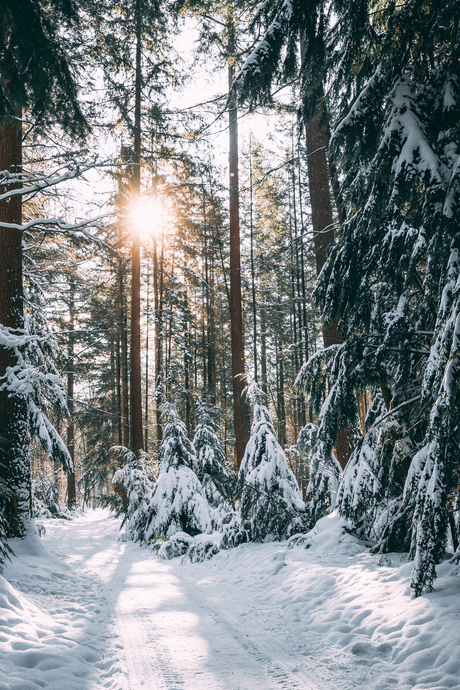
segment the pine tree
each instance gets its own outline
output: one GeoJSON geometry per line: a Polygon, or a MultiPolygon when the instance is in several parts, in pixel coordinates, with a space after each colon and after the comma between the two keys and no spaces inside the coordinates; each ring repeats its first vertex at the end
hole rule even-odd
{"type": "Polygon", "coordinates": [[[254,416],[250,439],[238,474],[237,493],[240,499],[240,511],[242,523],[252,541],[284,540],[294,533],[303,530],[305,524],[304,519],[305,506],[296,480],[288,465],[284,452],[277,442],[269,411],[265,406],[257,403],[254,406],[254,416]]]}
{"type": "MultiPolygon", "coordinates": [[[[241,101],[253,108],[258,105],[269,105],[273,103],[272,86],[300,76],[301,81],[299,114],[305,127],[311,219],[317,276],[320,276],[326,264],[327,258],[335,243],[335,220],[330,188],[331,178],[330,172],[334,167],[334,161],[328,161],[329,128],[327,102],[325,96],[325,82],[327,74],[327,51],[330,8],[321,0],[306,4],[298,1],[285,0],[281,2],[263,2],[256,14],[253,24],[263,28],[263,36],[245,63],[235,82],[235,88],[241,101]]],[[[346,465],[352,449],[354,437],[353,430],[344,425],[334,431],[336,454],[343,469],[346,465]]],[[[322,333],[324,348],[330,348],[342,342],[337,319],[328,313],[323,315],[322,333]]],[[[343,200],[335,193],[337,218],[341,223],[344,218],[343,200]]],[[[338,184],[332,184],[335,191],[338,184]]]]}
{"type": "MultiPolygon", "coordinates": [[[[458,268],[458,229],[452,219],[459,204],[459,187],[451,152],[460,146],[459,115],[460,92],[455,67],[460,47],[459,24],[451,19],[458,14],[458,3],[417,5],[395,14],[389,2],[373,20],[367,15],[366,59],[356,74],[341,105],[343,116],[334,133],[333,144],[342,169],[345,204],[357,210],[344,226],[340,248],[330,260],[318,290],[328,315],[339,315],[344,332],[355,340],[353,362],[360,369],[359,359],[365,356],[366,370],[360,374],[361,384],[379,385],[391,420],[397,420],[400,431],[393,443],[395,456],[402,445],[406,447],[412,460],[402,493],[376,534],[379,550],[406,548],[411,540],[411,555],[416,558],[412,582],[416,594],[432,587],[436,564],[442,558],[449,524],[448,505],[455,492],[458,467],[457,390],[458,345],[456,336],[458,268]]],[[[341,44],[347,44],[346,60],[359,64],[364,46],[358,48],[355,29],[345,11],[341,44]]],[[[379,474],[388,471],[388,460],[383,453],[379,474]]]]}
{"type": "Polygon", "coordinates": [[[160,471],[147,512],[147,524],[144,534],[144,540],[148,542],[164,537],[169,537],[180,531],[193,536],[197,534],[212,531],[213,523],[213,512],[204,496],[203,489],[194,471],[196,464],[196,454],[192,443],[188,440],[186,427],[178,417],[174,405],[166,404],[164,411],[166,419],[160,450],[160,471]]]}
{"type": "Polygon", "coordinates": [[[136,454],[123,447],[113,447],[114,454],[121,454],[125,461],[124,467],[116,471],[112,479],[112,485],[116,494],[122,502],[117,504],[116,515],[124,514],[122,525],[126,525],[124,538],[137,542],[142,542],[148,521],[150,504],[154,488],[154,484],[148,476],[142,465],[143,454],[136,454]]]}
{"type": "Polygon", "coordinates": [[[203,404],[198,407],[198,423],[196,427],[193,442],[196,451],[195,472],[202,485],[205,496],[210,506],[215,508],[224,507],[230,496],[230,478],[227,470],[225,456],[222,449],[221,444],[216,432],[216,425],[211,416],[209,411],[203,404]]]}
{"type": "MultiPolygon", "coordinates": [[[[0,182],[0,282],[3,286],[0,297],[0,321],[4,334],[23,334],[26,327],[23,313],[21,205],[22,143],[22,113],[25,108],[39,128],[49,116],[70,132],[81,134],[86,130],[86,122],[77,100],[75,83],[65,58],[58,26],[74,29],[78,18],[72,5],[55,2],[48,3],[5,0],[0,11],[0,168],[2,175],[0,182]]],[[[0,437],[3,441],[0,458],[0,471],[13,492],[13,496],[2,501],[10,536],[22,536],[26,531],[30,514],[30,463],[28,449],[30,423],[35,423],[42,439],[49,447],[53,446],[52,433],[45,420],[34,406],[29,404],[31,391],[18,388],[8,373],[21,366],[22,356],[18,348],[19,340],[8,341],[6,336],[0,344],[0,375],[2,382],[0,393],[0,437]]]]}

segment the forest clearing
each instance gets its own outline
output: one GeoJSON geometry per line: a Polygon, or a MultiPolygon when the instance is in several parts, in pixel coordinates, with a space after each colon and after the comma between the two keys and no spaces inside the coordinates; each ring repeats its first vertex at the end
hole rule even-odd
{"type": "Polygon", "coordinates": [[[176,689],[373,688],[460,689],[458,592],[460,565],[460,0],[16,0],[0,2],[0,690],[138,688],[176,689]]]}

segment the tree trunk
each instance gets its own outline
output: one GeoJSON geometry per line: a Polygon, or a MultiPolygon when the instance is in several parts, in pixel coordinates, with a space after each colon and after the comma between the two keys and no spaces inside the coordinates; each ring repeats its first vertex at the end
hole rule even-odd
{"type": "MultiPolygon", "coordinates": [[[[327,259],[329,246],[334,242],[334,235],[332,208],[329,185],[329,175],[326,151],[328,144],[328,132],[325,127],[321,127],[324,105],[321,99],[317,104],[313,118],[306,125],[306,141],[308,161],[308,172],[313,233],[317,275],[319,275],[327,259]]],[[[349,429],[343,429],[337,433],[336,449],[337,458],[342,468],[344,469],[351,453],[349,438],[349,429]]],[[[337,329],[337,320],[335,319],[328,324],[323,325],[323,342],[325,348],[341,342],[337,329]]]]}
{"type": "Polygon", "coordinates": [[[122,445],[122,406],[121,402],[122,398],[121,391],[121,351],[120,353],[121,346],[119,329],[118,328],[115,337],[115,343],[116,375],[116,403],[117,425],[118,437],[114,445],[122,445]]]}
{"type": "Polygon", "coordinates": [[[302,309],[303,315],[304,337],[305,361],[308,361],[309,355],[309,340],[307,312],[306,286],[305,277],[304,243],[303,237],[305,233],[303,209],[302,188],[302,176],[300,150],[300,146],[297,147],[298,157],[298,164],[299,168],[298,183],[299,190],[298,193],[301,225],[300,250],[300,267],[302,286],[302,309]]]}
{"type": "MultiPolygon", "coordinates": [[[[153,247],[153,278],[154,300],[155,322],[155,391],[157,391],[161,385],[161,319],[159,293],[158,255],[157,252],[157,238],[155,235],[153,247]]],[[[156,396],[156,442],[158,451],[162,437],[161,414],[159,401],[156,396]]]]}
{"type": "Polygon", "coordinates": [[[67,446],[72,462],[73,469],[67,476],[67,504],[70,511],[76,509],[76,481],[74,459],[75,461],[75,429],[73,420],[74,408],[74,333],[73,335],[75,320],[75,283],[72,276],[70,282],[69,309],[69,339],[68,348],[67,379],[67,395],[68,399],[67,404],[71,417],[68,423],[67,430],[67,446]]]}
{"type": "Polygon", "coordinates": [[[148,453],[149,438],[148,437],[149,394],[149,306],[149,286],[150,288],[149,282],[150,274],[148,267],[147,276],[147,285],[146,308],[146,332],[145,355],[145,393],[144,402],[145,400],[144,409],[144,435],[145,433],[144,448],[145,452],[148,453]]]}
{"type": "MultiPolygon", "coordinates": [[[[15,537],[25,536],[31,514],[31,489],[29,443],[28,410],[27,399],[23,396],[3,390],[0,394],[0,476],[12,492],[12,497],[2,499],[3,511],[8,523],[8,536],[15,537]]],[[[14,333],[20,334],[24,329],[22,270],[22,231],[18,229],[0,227],[0,324],[4,327],[12,329],[14,333]]],[[[22,171],[22,128],[19,120],[9,120],[0,122],[0,170],[19,175],[22,171]]],[[[21,225],[22,219],[21,195],[0,202],[0,223],[21,225]]],[[[0,384],[8,368],[17,365],[17,357],[13,349],[0,346],[0,384]]],[[[20,181],[0,187],[0,195],[20,186],[20,181]]]]}
{"type": "MultiPolygon", "coordinates": [[[[132,282],[131,305],[131,377],[130,381],[131,423],[131,450],[137,453],[143,449],[142,408],[141,355],[140,329],[140,229],[136,223],[132,230],[132,282]]],[[[141,138],[141,36],[142,23],[141,8],[141,0],[136,0],[135,7],[136,39],[135,107],[134,112],[134,161],[132,183],[132,190],[135,204],[140,198],[140,192],[141,138]]]]}
{"type": "Polygon", "coordinates": [[[283,449],[286,445],[286,421],[285,404],[284,381],[284,366],[282,350],[282,340],[277,336],[276,352],[277,368],[277,412],[279,423],[278,441],[283,449]]]}
{"type": "MultiPolygon", "coordinates": [[[[249,437],[249,418],[247,406],[243,392],[246,385],[245,374],[243,333],[241,285],[240,241],[239,208],[238,159],[238,134],[236,99],[232,96],[229,111],[229,170],[230,208],[230,297],[232,368],[236,463],[239,469],[249,437]]],[[[234,27],[232,19],[229,19],[229,53],[232,57],[234,53],[234,27]]],[[[229,93],[232,86],[234,75],[234,65],[231,57],[228,68],[228,75],[229,93]]]]}
{"type": "Polygon", "coordinates": [[[126,304],[124,284],[124,272],[121,258],[118,265],[119,315],[119,333],[121,348],[121,427],[122,445],[127,448],[129,444],[128,382],[128,368],[127,335],[126,310],[126,304]]]}
{"type": "Polygon", "coordinates": [[[184,373],[185,414],[185,423],[189,437],[191,434],[191,410],[190,387],[190,363],[191,359],[190,354],[190,345],[189,320],[188,316],[189,312],[188,297],[188,287],[186,270],[184,270],[184,285],[185,289],[184,304],[184,331],[183,335],[184,341],[184,357],[183,361],[184,373]]]}
{"type": "Polygon", "coordinates": [[[207,297],[208,295],[207,306],[208,312],[207,316],[208,322],[207,346],[208,354],[208,392],[211,404],[216,405],[217,370],[216,357],[216,342],[214,304],[214,265],[213,256],[212,237],[211,239],[209,255],[209,283],[207,297]]]}
{"type": "Polygon", "coordinates": [[[254,369],[254,379],[257,384],[258,381],[258,367],[257,336],[257,318],[256,297],[255,274],[254,247],[254,235],[253,212],[253,199],[252,154],[251,139],[250,137],[249,148],[249,170],[250,174],[249,178],[250,192],[250,251],[251,273],[252,302],[253,322],[253,347],[254,369]]]}
{"type": "MultiPolygon", "coordinates": [[[[293,347],[294,363],[294,368],[296,372],[299,371],[298,334],[297,334],[296,301],[296,272],[294,267],[291,263],[290,277],[291,281],[291,301],[292,305],[291,314],[292,323],[294,348],[293,347]]],[[[294,436],[297,441],[297,439],[301,417],[300,411],[301,407],[300,395],[295,393],[294,402],[294,436]]],[[[295,246],[296,242],[293,236],[292,225],[291,198],[290,188],[288,186],[289,225],[290,239],[291,248],[295,246]]]]}
{"type": "MultiPolygon", "coordinates": [[[[303,357],[304,353],[302,345],[303,324],[302,321],[302,304],[301,281],[301,268],[299,260],[299,245],[297,215],[296,190],[296,180],[294,154],[295,154],[293,131],[291,135],[293,164],[292,165],[292,197],[293,219],[295,250],[295,288],[294,293],[295,297],[294,306],[294,323],[297,317],[297,325],[298,340],[296,340],[296,353],[299,357],[299,366],[303,361],[303,357]]],[[[301,427],[305,426],[305,401],[303,393],[298,398],[298,420],[301,427]]]]}
{"type": "Polygon", "coordinates": [[[262,306],[260,314],[260,325],[261,347],[261,384],[262,390],[265,395],[268,395],[267,361],[266,333],[266,319],[265,308],[262,306]]]}

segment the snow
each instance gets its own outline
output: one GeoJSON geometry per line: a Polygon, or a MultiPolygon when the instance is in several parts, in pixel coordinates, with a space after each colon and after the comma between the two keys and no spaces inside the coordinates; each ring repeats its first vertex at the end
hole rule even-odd
{"type": "Polygon", "coordinates": [[[107,519],[107,513],[98,509],[76,517],[73,521],[45,520],[46,536],[12,541],[16,556],[0,578],[0,689],[5,690],[103,690],[250,690],[324,690],[366,688],[373,690],[437,690],[460,687],[459,622],[460,566],[446,561],[439,566],[434,593],[411,599],[409,582],[412,564],[400,555],[370,555],[360,541],[346,531],[347,522],[333,514],[320,520],[312,532],[283,542],[244,544],[199,563],[159,559],[149,547],[119,540],[119,521],[107,519]]]}

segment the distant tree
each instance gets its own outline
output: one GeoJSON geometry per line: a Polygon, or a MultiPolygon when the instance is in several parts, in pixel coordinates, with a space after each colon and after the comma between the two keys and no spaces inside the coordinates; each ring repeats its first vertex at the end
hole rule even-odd
{"type": "Polygon", "coordinates": [[[227,469],[225,456],[219,439],[216,432],[216,425],[211,416],[208,409],[203,405],[198,406],[198,423],[195,429],[193,444],[196,451],[195,472],[202,485],[204,493],[209,504],[215,508],[221,506],[229,499],[231,487],[229,475],[227,469]]]}
{"type": "Polygon", "coordinates": [[[113,447],[113,454],[125,459],[125,465],[113,474],[112,485],[118,500],[111,503],[111,508],[115,507],[116,515],[123,515],[122,526],[126,524],[125,537],[136,542],[143,541],[148,518],[148,511],[154,487],[154,483],[145,470],[142,465],[143,454],[136,454],[123,447],[113,447]]]}
{"type": "MultiPolygon", "coordinates": [[[[264,35],[243,66],[235,81],[235,89],[242,103],[249,103],[250,107],[273,103],[272,84],[300,78],[300,115],[305,128],[311,221],[317,276],[323,271],[328,255],[335,243],[335,220],[331,192],[331,164],[334,170],[333,161],[328,161],[329,129],[325,83],[327,72],[327,54],[329,19],[329,6],[322,0],[307,3],[285,0],[281,2],[271,1],[262,3],[253,23],[261,27],[264,35]]],[[[352,450],[353,434],[345,425],[335,430],[336,454],[343,469],[346,464],[352,450]]],[[[341,342],[337,319],[325,314],[322,327],[324,348],[328,348],[341,342]]],[[[343,201],[336,194],[336,210],[339,221],[344,221],[343,201]]]]}
{"type": "Polygon", "coordinates": [[[216,49],[222,62],[226,66],[228,78],[228,101],[226,110],[228,114],[229,148],[228,184],[229,196],[229,293],[233,404],[233,417],[235,436],[235,457],[237,469],[239,468],[249,436],[249,408],[244,396],[246,371],[243,325],[241,262],[239,159],[238,124],[238,105],[232,87],[239,59],[246,49],[241,47],[242,27],[245,23],[244,15],[246,11],[245,5],[237,0],[225,0],[215,3],[208,0],[182,0],[181,5],[200,18],[200,41],[202,48],[211,52],[216,49]]]}
{"type": "Polygon", "coordinates": [[[308,458],[308,463],[310,470],[310,477],[306,491],[305,500],[306,507],[305,520],[308,528],[311,529],[318,520],[333,511],[336,505],[337,493],[342,474],[342,470],[331,448],[327,448],[318,437],[318,427],[311,423],[303,427],[299,433],[298,446],[300,451],[304,457],[308,458]]]}

